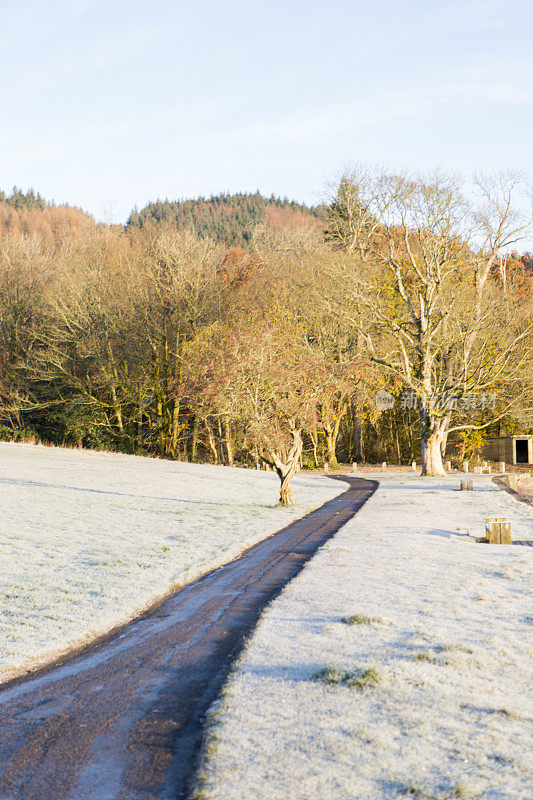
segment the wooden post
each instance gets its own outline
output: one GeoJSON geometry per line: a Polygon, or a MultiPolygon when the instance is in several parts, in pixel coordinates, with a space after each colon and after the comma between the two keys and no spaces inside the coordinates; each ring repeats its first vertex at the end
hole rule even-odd
{"type": "Polygon", "coordinates": [[[506,463],[502,461],[500,462],[499,463],[499,469],[500,473],[505,473],[506,469],[506,463]]]}
{"type": "Polygon", "coordinates": [[[504,518],[490,517],[485,519],[486,533],[489,543],[494,544],[511,544],[511,523],[504,518]]]}
{"type": "Polygon", "coordinates": [[[326,461],[324,464],[324,473],[327,474],[329,470],[329,463],[326,461]]]}
{"type": "Polygon", "coordinates": [[[357,462],[353,462],[352,465],[352,472],[357,472],[357,462]]]}
{"type": "Polygon", "coordinates": [[[464,460],[462,465],[464,473],[469,471],[469,461],[465,460],[464,460]]]}
{"type": "Polygon", "coordinates": [[[450,461],[446,461],[446,470],[447,472],[451,472],[451,463],[450,461]]]}
{"type": "Polygon", "coordinates": [[[416,462],[414,459],[412,462],[412,471],[416,471],[417,467],[416,462]]]}
{"type": "Polygon", "coordinates": [[[506,522],[500,524],[500,544],[512,544],[511,531],[511,523],[506,521],[506,522]]]}
{"type": "Polygon", "coordinates": [[[385,472],[386,472],[387,468],[387,464],[384,460],[384,462],[382,462],[382,471],[385,472]]]}

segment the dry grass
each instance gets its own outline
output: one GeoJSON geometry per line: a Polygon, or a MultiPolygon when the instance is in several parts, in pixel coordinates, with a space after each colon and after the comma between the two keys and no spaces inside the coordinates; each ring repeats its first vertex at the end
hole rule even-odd
{"type": "Polygon", "coordinates": [[[362,625],[381,624],[385,624],[385,621],[379,617],[374,617],[356,614],[349,617],[345,617],[341,618],[341,622],[348,625],[362,625]]]}
{"type": "Polygon", "coordinates": [[[344,685],[350,688],[361,690],[377,686],[381,681],[381,676],[377,668],[373,666],[367,669],[357,669],[351,672],[340,668],[336,665],[331,665],[323,668],[313,675],[311,679],[331,685],[344,685]]]}

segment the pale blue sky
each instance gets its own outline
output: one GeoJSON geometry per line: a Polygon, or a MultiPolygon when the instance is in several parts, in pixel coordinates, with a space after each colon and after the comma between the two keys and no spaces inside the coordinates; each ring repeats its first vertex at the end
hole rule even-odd
{"type": "Polygon", "coordinates": [[[124,220],[135,204],[141,207],[149,200],[256,189],[309,202],[318,201],[326,185],[347,163],[360,162],[422,168],[440,165],[467,173],[476,168],[516,167],[533,173],[533,0],[306,0],[273,0],[263,3],[235,0],[0,0],[1,126],[0,188],[33,186],[47,198],[83,207],[102,219],[124,220]]]}

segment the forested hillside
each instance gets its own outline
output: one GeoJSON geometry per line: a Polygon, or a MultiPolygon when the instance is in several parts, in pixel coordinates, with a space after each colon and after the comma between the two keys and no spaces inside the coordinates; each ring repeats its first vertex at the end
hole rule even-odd
{"type": "Polygon", "coordinates": [[[255,227],[259,224],[264,223],[275,229],[294,227],[305,224],[323,227],[327,212],[324,206],[308,207],[293,201],[273,197],[267,198],[257,192],[253,194],[242,193],[217,195],[208,198],[200,197],[195,199],[178,201],[160,200],[149,204],[140,211],[134,210],[131,214],[127,223],[127,228],[141,228],[147,225],[164,222],[173,224],[180,229],[186,228],[203,237],[232,246],[238,246],[248,249],[252,249],[252,237],[255,227]]]}
{"type": "Polygon", "coordinates": [[[532,256],[506,252],[521,234],[509,189],[489,187],[488,205],[470,208],[472,233],[466,236],[463,217],[466,201],[452,178],[410,179],[385,174],[343,178],[330,209],[308,209],[291,203],[247,195],[154,205],[155,213],[133,214],[127,227],[99,224],[81,210],[46,203],[37,193],[16,191],[0,200],[0,436],[9,439],[32,439],[215,463],[270,464],[284,481],[284,502],[290,502],[290,479],[298,462],[316,466],[325,460],[410,462],[423,456],[429,471],[440,472],[449,432],[460,438],[457,458],[479,454],[484,435],[492,424],[531,430],[531,339],[532,256]],[[377,392],[384,392],[385,402],[376,403],[377,392]]]}
{"type": "Polygon", "coordinates": [[[0,190],[0,235],[4,234],[15,233],[28,235],[37,234],[50,244],[67,236],[77,236],[95,226],[94,219],[88,214],[79,209],[64,205],[56,205],[45,200],[31,189],[27,193],[15,187],[9,195],[0,190]]]}

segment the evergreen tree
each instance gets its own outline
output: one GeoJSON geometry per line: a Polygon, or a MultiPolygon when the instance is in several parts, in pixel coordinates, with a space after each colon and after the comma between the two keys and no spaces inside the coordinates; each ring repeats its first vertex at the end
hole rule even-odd
{"type": "Polygon", "coordinates": [[[135,207],[128,220],[126,228],[133,229],[161,223],[169,223],[181,228],[188,228],[201,237],[207,237],[232,247],[241,247],[250,250],[254,228],[265,220],[265,213],[268,208],[286,209],[287,212],[312,218],[314,220],[324,220],[327,211],[323,206],[310,207],[285,198],[263,197],[259,191],[252,193],[222,194],[208,198],[200,197],[194,199],[177,201],[159,200],[149,204],[139,212],[135,207]]]}

